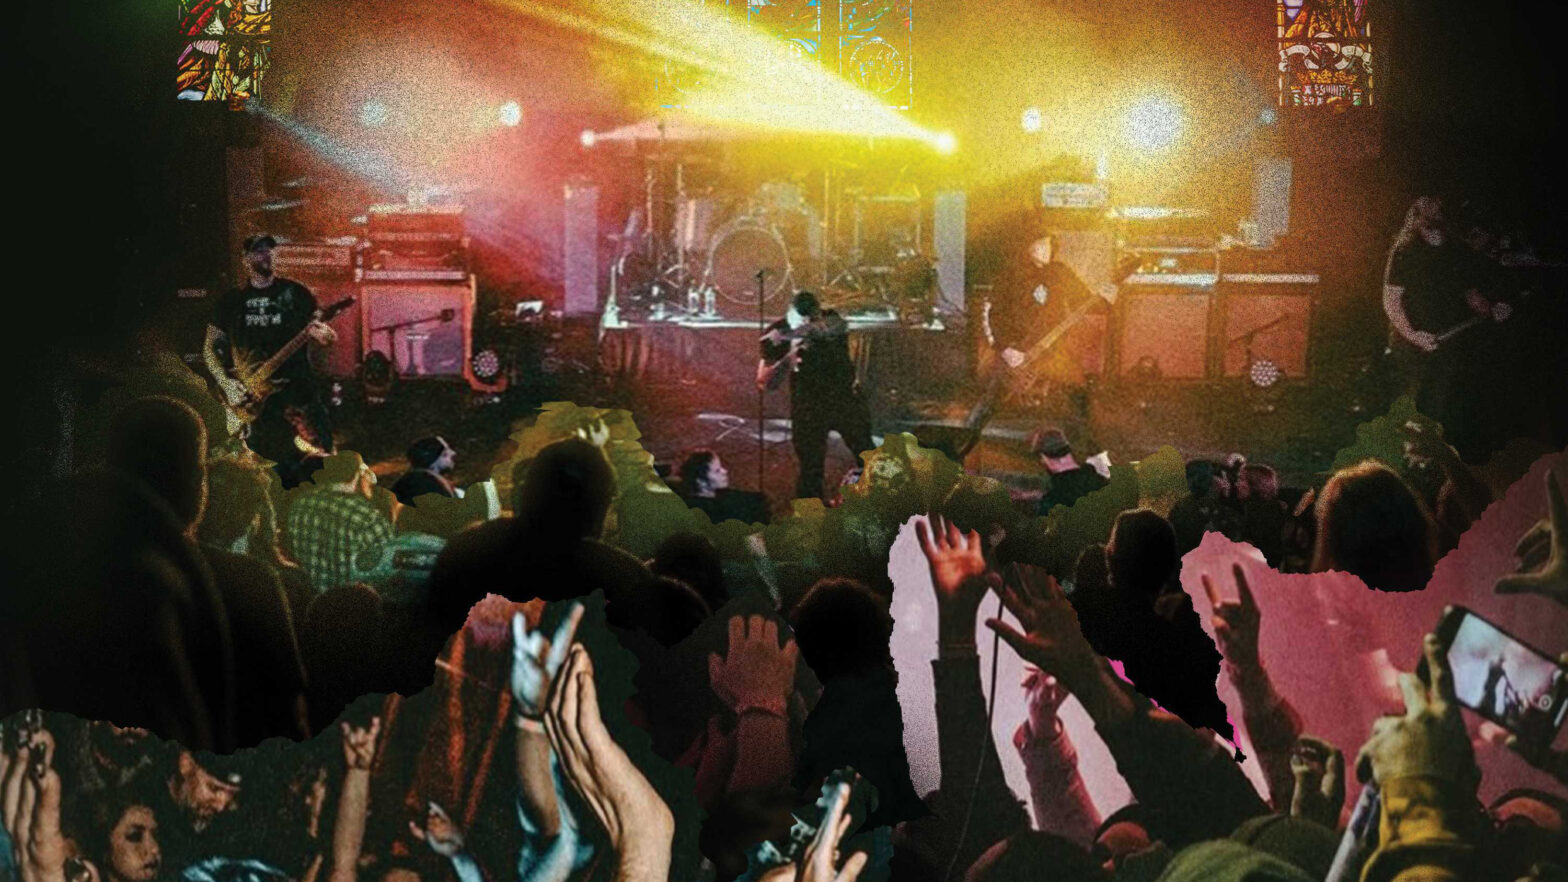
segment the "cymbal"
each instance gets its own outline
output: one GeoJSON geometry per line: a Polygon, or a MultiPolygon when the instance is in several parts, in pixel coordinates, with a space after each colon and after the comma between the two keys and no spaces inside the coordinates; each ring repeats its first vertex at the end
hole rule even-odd
{"type": "Polygon", "coordinates": [[[285,200],[275,199],[270,200],[248,210],[248,213],[264,213],[289,210],[304,205],[306,200],[300,199],[285,200]]]}
{"type": "Polygon", "coordinates": [[[719,161],[713,158],[697,154],[648,153],[643,155],[644,160],[650,162],[670,162],[689,165],[708,165],[715,164],[719,161]]]}

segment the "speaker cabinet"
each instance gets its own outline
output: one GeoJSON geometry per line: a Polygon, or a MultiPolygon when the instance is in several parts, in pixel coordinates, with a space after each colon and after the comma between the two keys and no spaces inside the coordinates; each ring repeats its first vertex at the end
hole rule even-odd
{"type": "Polygon", "coordinates": [[[943,191],[935,194],[933,206],[932,251],[936,259],[936,271],[941,300],[939,306],[945,312],[963,315],[965,308],[965,290],[966,194],[962,191],[943,191]]]}
{"type": "Polygon", "coordinates": [[[564,209],[564,250],[563,257],[564,279],[564,294],[563,313],[569,316],[598,316],[600,308],[599,283],[598,187],[568,185],[565,192],[564,209]]]}
{"type": "Polygon", "coordinates": [[[1302,379],[1308,375],[1310,333],[1315,285],[1290,281],[1290,276],[1223,276],[1218,292],[1222,376],[1244,378],[1253,362],[1267,361],[1277,366],[1285,379],[1302,379]],[[1259,279],[1284,279],[1268,283],[1259,279]]]}
{"type": "Polygon", "coordinates": [[[1271,244],[1289,233],[1291,216],[1292,164],[1290,158],[1272,157],[1260,157],[1254,162],[1253,219],[1258,228],[1259,237],[1264,244],[1271,244]]]}
{"type": "Polygon", "coordinates": [[[1152,284],[1123,286],[1116,305],[1115,364],[1120,377],[1137,379],[1200,380],[1207,376],[1209,319],[1213,297],[1211,289],[1203,287],[1152,284]]]}
{"type": "Polygon", "coordinates": [[[473,382],[471,365],[472,325],[475,300],[474,280],[471,275],[466,281],[434,283],[379,283],[362,285],[359,307],[363,353],[380,351],[390,359],[402,379],[457,377],[473,382]]]}

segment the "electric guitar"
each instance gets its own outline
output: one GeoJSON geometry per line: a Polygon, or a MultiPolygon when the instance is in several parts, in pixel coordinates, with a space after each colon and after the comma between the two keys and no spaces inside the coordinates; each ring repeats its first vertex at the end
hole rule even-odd
{"type": "Polygon", "coordinates": [[[250,425],[259,417],[264,403],[274,390],[271,378],[278,369],[310,340],[310,325],[331,320],[352,306],[355,301],[354,297],[346,297],[314,312],[310,323],[265,361],[256,362],[251,353],[236,349],[232,352],[233,369],[226,373],[215,373],[213,378],[228,412],[228,426],[231,435],[243,436],[250,425]]]}

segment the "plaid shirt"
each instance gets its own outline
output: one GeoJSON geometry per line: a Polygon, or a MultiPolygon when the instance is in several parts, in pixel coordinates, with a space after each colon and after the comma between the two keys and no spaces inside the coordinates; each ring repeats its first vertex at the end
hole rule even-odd
{"type": "Polygon", "coordinates": [[[291,504],[287,517],[287,530],[291,554],[308,575],[318,594],[352,581],[352,562],[355,555],[391,540],[395,534],[392,524],[370,500],[360,495],[330,490],[320,490],[309,494],[291,504]]]}

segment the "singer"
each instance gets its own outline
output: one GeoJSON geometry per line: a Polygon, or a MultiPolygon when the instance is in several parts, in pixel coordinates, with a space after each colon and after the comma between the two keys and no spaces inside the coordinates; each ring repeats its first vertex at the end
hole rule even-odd
{"type": "Polygon", "coordinates": [[[856,457],[873,447],[869,409],[859,389],[855,369],[849,353],[847,322],[835,311],[822,309],[816,295],[808,291],[796,292],[784,317],[767,326],[760,340],[761,352],[757,373],[758,389],[774,389],[786,374],[790,381],[792,441],[799,465],[795,498],[822,498],[825,458],[829,431],[835,430],[856,457]]]}

